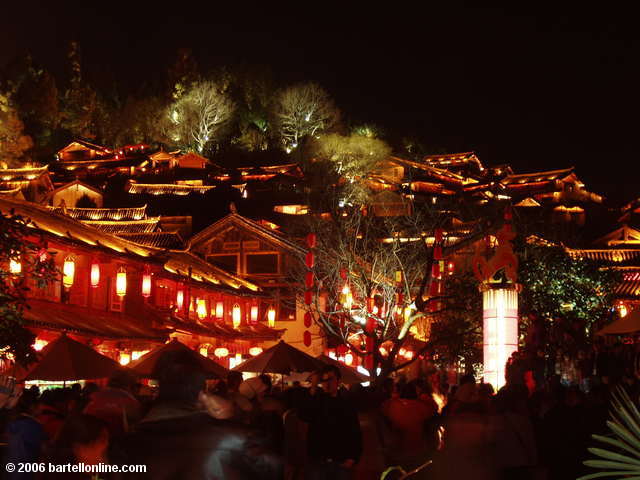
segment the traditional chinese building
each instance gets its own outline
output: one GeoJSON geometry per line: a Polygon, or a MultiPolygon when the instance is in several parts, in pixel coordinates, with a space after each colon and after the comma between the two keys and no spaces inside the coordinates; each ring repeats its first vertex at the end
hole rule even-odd
{"type": "Polygon", "coordinates": [[[240,276],[221,269],[186,251],[145,246],[114,235],[40,205],[0,196],[0,211],[8,215],[12,212],[28,220],[33,232],[31,240],[43,247],[52,256],[61,276],[41,289],[25,272],[18,273],[29,288],[29,308],[25,313],[27,324],[37,335],[37,349],[62,332],[67,332],[95,346],[102,352],[118,359],[124,364],[172,336],[176,336],[202,353],[213,357],[215,353],[229,366],[227,355],[235,363],[248,356],[251,349],[279,338],[283,332],[268,325],[266,320],[254,314],[256,307],[266,311],[273,307],[271,299],[259,286],[240,276]]]}

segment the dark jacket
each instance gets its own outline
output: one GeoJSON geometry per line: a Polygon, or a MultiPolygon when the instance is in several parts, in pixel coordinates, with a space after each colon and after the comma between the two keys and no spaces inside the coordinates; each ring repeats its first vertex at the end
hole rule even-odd
{"type": "Polygon", "coordinates": [[[362,453],[362,436],[357,413],[351,402],[339,395],[334,397],[320,391],[317,394],[308,398],[299,413],[300,418],[309,424],[307,440],[309,457],[316,460],[331,460],[339,463],[351,458],[357,463],[362,453]]]}
{"type": "Polygon", "coordinates": [[[172,479],[185,479],[228,480],[281,478],[281,461],[265,443],[258,431],[234,422],[214,419],[210,415],[185,406],[175,405],[160,405],[153,408],[137,427],[123,440],[123,449],[127,457],[126,464],[143,464],[147,466],[147,474],[130,474],[124,478],[147,478],[155,480],[172,479]]]}

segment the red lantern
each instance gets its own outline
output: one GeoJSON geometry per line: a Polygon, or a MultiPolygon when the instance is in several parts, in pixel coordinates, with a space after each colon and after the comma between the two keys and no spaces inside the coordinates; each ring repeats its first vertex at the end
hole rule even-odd
{"type": "Polygon", "coordinates": [[[150,296],[151,294],[151,274],[148,270],[143,274],[142,281],[142,286],[141,290],[142,292],[142,296],[146,298],[150,296]]]}
{"type": "Polygon", "coordinates": [[[453,275],[455,267],[454,263],[453,261],[449,261],[447,265],[447,271],[448,275],[453,275]]]}
{"type": "Polygon", "coordinates": [[[306,312],[304,316],[304,325],[306,328],[310,328],[313,323],[313,317],[311,313],[310,312],[306,312]]]}
{"type": "Polygon", "coordinates": [[[315,259],[314,254],[312,251],[308,251],[306,255],[305,263],[307,267],[307,268],[311,269],[313,268],[315,264],[315,259]]]}
{"type": "Polygon", "coordinates": [[[96,262],[95,262],[91,264],[90,279],[91,287],[96,289],[99,285],[100,279],[100,265],[96,262]]]}
{"type": "Polygon", "coordinates": [[[306,242],[308,247],[312,249],[316,247],[317,242],[317,238],[315,233],[309,233],[306,238],[306,242]]]}
{"type": "Polygon", "coordinates": [[[311,305],[313,301],[313,292],[310,290],[306,290],[305,293],[305,304],[307,305],[311,305]]]}
{"type": "Polygon", "coordinates": [[[311,333],[307,330],[306,329],[303,335],[303,339],[304,345],[308,347],[311,346],[312,341],[311,337],[311,333]]]}
{"type": "Polygon", "coordinates": [[[259,311],[258,306],[252,306],[250,310],[250,319],[252,324],[256,324],[258,320],[258,315],[259,311]]]}
{"type": "Polygon", "coordinates": [[[336,347],[336,352],[338,356],[343,356],[347,353],[347,349],[346,345],[342,344],[336,347]]]}
{"type": "Polygon", "coordinates": [[[347,270],[345,269],[340,269],[340,277],[344,280],[348,279],[347,278],[347,270]]]}
{"type": "Polygon", "coordinates": [[[434,235],[435,243],[441,243],[443,239],[443,230],[440,228],[436,228],[435,231],[434,235]]]}
{"type": "Polygon", "coordinates": [[[307,272],[305,275],[305,286],[308,288],[312,288],[314,284],[314,277],[313,272],[307,272]]]}

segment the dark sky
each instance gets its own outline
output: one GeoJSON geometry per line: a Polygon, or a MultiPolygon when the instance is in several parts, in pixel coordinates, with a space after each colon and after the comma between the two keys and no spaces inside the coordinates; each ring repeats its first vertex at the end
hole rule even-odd
{"type": "Polygon", "coordinates": [[[324,2],[225,2],[171,2],[169,6],[138,0],[126,2],[23,2],[25,6],[4,6],[0,19],[0,63],[26,48],[51,68],[60,70],[69,38],[79,39],[87,66],[134,87],[148,77],[162,75],[177,47],[192,47],[204,67],[245,62],[269,65],[285,79],[314,79],[326,86],[349,116],[382,124],[390,129],[420,135],[431,149],[455,151],[475,150],[486,164],[510,163],[520,172],[576,166],[578,174],[592,189],[616,199],[630,199],[640,195],[635,183],[639,171],[636,147],[639,76],[639,38],[634,12],[600,3],[596,10],[585,6],[587,2],[573,6],[515,1],[510,7],[469,7],[456,2],[439,2],[439,6],[410,7],[408,2],[343,2],[336,4],[324,2]]]}

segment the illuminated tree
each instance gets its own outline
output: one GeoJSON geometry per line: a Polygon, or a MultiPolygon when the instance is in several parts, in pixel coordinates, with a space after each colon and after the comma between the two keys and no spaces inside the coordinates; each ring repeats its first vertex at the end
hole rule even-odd
{"type": "Polygon", "coordinates": [[[0,168],[5,168],[9,167],[13,168],[21,166],[25,159],[25,154],[33,145],[32,138],[24,133],[24,124],[20,119],[17,112],[10,103],[8,96],[0,93],[0,168]]]}
{"type": "Polygon", "coordinates": [[[340,112],[327,92],[316,83],[303,83],[286,88],[277,95],[272,110],[274,125],[279,140],[286,150],[290,151],[298,147],[306,137],[316,137],[333,129],[339,121],[340,112]]]}
{"type": "Polygon", "coordinates": [[[45,251],[41,247],[26,239],[30,232],[27,220],[19,216],[6,215],[0,211],[0,236],[3,240],[0,244],[0,355],[10,353],[20,363],[24,365],[35,359],[35,353],[31,346],[36,336],[24,327],[23,311],[27,307],[25,275],[33,277],[37,286],[41,287],[54,280],[57,274],[51,254],[45,251]],[[19,273],[10,267],[11,262],[15,265],[20,265],[19,273]]]}
{"type": "Polygon", "coordinates": [[[229,123],[235,111],[235,104],[221,87],[213,81],[203,81],[195,84],[183,95],[167,109],[166,115],[168,120],[167,127],[167,133],[170,139],[180,146],[194,149],[201,153],[211,145],[217,145],[228,131],[229,123]]]}
{"type": "MultiPolygon", "coordinates": [[[[451,214],[423,209],[417,213],[387,217],[369,215],[366,208],[335,205],[320,216],[309,216],[307,228],[316,234],[316,245],[314,249],[313,286],[309,281],[309,272],[303,268],[298,274],[299,283],[306,286],[300,290],[300,296],[309,301],[308,310],[332,343],[342,345],[364,361],[376,382],[409,364],[425,353],[443,352],[443,359],[457,358],[473,348],[472,342],[477,342],[478,326],[481,319],[478,300],[451,299],[440,285],[447,274],[440,261],[435,259],[448,257],[460,248],[483,236],[482,226],[462,240],[449,244],[446,238],[438,239],[438,230],[451,214]],[[456,315],[454,323],[447,320],[449,314],[456,315]],[[412,337],[419,339],[418,346],[412,337]]],[[[476,285],[473,289],[466,288],[464,295],[480,298],[476,285]]]]}

